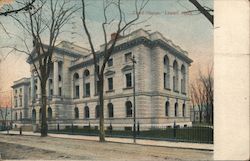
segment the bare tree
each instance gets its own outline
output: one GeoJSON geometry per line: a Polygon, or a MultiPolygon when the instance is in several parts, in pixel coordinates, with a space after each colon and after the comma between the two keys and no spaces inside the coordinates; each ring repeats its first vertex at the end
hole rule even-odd
{"type": "MultiPolygon", "coordinates": [[[[41,124],[41,136],[47,136],[47,127],[46,108],[47,104],[46,85],[47,80],[51,71],[52,61],[52,57],[58,37],[61,34],[63,26],[69,23],[74,13],[79,9],[72,1],[68,0],[36,0],[36,4],[33,4],[34,8],[23,14],[24,19],[14,16],[10,16],[15,19],[28,35],[32,38],[28,40],[33,41],[33,50],[29,50],[28,43],[23,38],[23,43],[26,50],[21,50],[16,47],[13,47],[15,51],[23,52],[28,55],[28,59],[33,66],[35,70],[40,81],[41,93],[38,94],[41,96],[42,119],[41,124]],[[47,41],[44,37],[48,37],[47,41]]],[[[22,39],[21,36],[17,38],[22,39]]]]}
{"type": "Polygon", "coordinates": [[[1,117],[3,122],[2,123],[4,127],[5,129],[7,125],[8,108],[9,107],[2,108],[4,107],[0,107],[0,111],[1,117]]]}
{"type": "MultiPolygon", "coordinates": [[[[120,34],[136,23],[136,21],[138,21],[143,10],[147,4],[149,0],[141,0],[139,3],[139,0],[135,0],[135,16],[132,20],[127,21],[125,12],[123,10],[121,6],[122,6],[121,0],[113,0],[109,1],[107,0],[103,0],[103,11],[104,21],[101,26],[103,31],[104,41],[104,51],[99,55],[97,54],[97,50],[95,49],[91,34],[90,35],[89,29],[87,25],[86,18],[86,5],[85,0],[82,0],[82,7],[83,5],[82,14],[82,21],[84,30],[87,36],[88,40],[94,60],[95,72],[98,78],[98,84],[97,84],[99,100],[99,108],[100,106],[99,115],[100,118],[99,123],[100,129],[99,138],[100,142],[104,142],[105,140],[104,121],[104,98],[103,94],[104,86],[104,72],[106,64],[114,50],[116,44],[118,39],[120,38],[120,34]],[[109,24],[109,26],[113,25],[117,27],[115,30],[115,35],[113,39],[108,42],[106,28],[109,24]],[[113,22],[116,20],[108,18],[107,13],[108,9],[110,8],[112,7],[113,11],[116,10],[118,11],[118,22],[113,22]],[[101,68],[99,71],[98,64],[98,56],[100,56],[102,60],[101,68]]],[[[100,37],[100,35],[96,34],[97,37],[100,37]]]]}
{"type": "Polygon", "coordinates": [[[205,90],[206,107],[206,117],[207,115],[206,119],[207,123],[210,123],[210,121],[213,125],[213,100],[214,94],[213,96],[214,91],[213,82],[213,67],[208,67],[207,73],[206,74],[202,74],[200,71],[199,78],[200,76],[200,81],[202,82],[204,90],[205,90]]]}
{"type": "Polygon", "coordinates": [[[193,104],[193,106],[197,106],[198,107],[199,117],[199,121],[201,124],[202,120],[203,116],[202,117],[203,112],[203,108],[205,103],[205,100],[203,84],[198,80],[195,81],[195,82],[191,84],[191,100],[193,104]]]}
{"type": "Polygon", "coordinates": [[[0,12],[0,16],[7,16],[7,15],[15,13],[15,14],[21,11],[27,11],[31,9],[32,9],[32,7],[34,3],[36,0],[32,0],[32,1],[28,3],[24,3],[20,1],[16,2],[23,5],[19,8],[14,9],[11,5],[4,11],[0,12]]]}
{"type": "Polygon", "coordinates": [[[207,123],[212,123],[213,125],[213,94],[214,90],[213,83],[213,67],[208,67],[206,73],[201,73],[203,72],[199,71],[199,76],[197,80],[191,84],[191,94],[190,92],[191,97],[191,101],[193,105],[193,106],[197,106],[198,108],[200,120],[198,121],[202,122],[202,113],[205,112],[205,118],[207,123]]]}

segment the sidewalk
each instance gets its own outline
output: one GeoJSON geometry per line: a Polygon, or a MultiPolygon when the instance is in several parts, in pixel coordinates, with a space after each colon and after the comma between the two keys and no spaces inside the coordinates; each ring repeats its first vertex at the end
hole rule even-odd
{"type": "MultiPolygon", "coordinates": [[[[191,143],[178,142],[164,141],[149,140],[141,139],[137,139],[136,142],[136,144],[140,145],[155,146],[167,147],[176,148],[191,149],[200,150],[213,151],[213,144],[209,144],[191,143]]],[[[48,134],[48,136],[57,138],[74,139],[83,140],[96,141],[100,140],[98,136],[89,136],[77,135],[57,134],[48,134]]],[[[106,141],[112,142],[121,143],[133,144],[133,139],[129,138],[120,138],[110,137],[106,137],[106,141]]],[[[23,131],[22,134],[22,135],[31,136],[40,136],[40,133],[36,133],[23,131]]],[[[9,131],[9,134],[19,135],[19,131],[9,131]]],[[[0,134],[7,134],[7,131],[0,131],[0,134]]]]}

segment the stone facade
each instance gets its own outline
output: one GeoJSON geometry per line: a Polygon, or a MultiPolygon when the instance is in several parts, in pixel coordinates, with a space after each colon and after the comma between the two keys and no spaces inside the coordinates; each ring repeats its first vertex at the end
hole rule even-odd
{"type": "MultiPolygon", "coordinates": [[[[190,109],[188,92],[189,68],[192,61],[188,56],[188,53],[184,51],[167,39],[162,36],[159,32],[149,33],[141,29],[139,29],[126,36],[119,38],[117,44],[104,73],[105,77],[104,86],[104,109],[105,125],[108,126],[112,123],[113,127],[131,127],[133,122],[132,112],[133,106],[133,76],[133,64],[129,57],[134,56],[136,62],[135,67],[135,79],[136,111],[137,123],[140,123],[141,127],[150,128],[156,126],[172,126],[174,122],[179,126],[191,125],[190,116],[190,109]]],[[[63,41],[57,46],[53,55],[53,66],[52,71],[47,83],[48,108],[47,113],[48,120],[56,121],[67,124],[66,120],[73,119],[74,123],[82,126],[90,124],[98,126],[98,116],[97,77],[94,71],[93,59],[89,50],[77,46],[63,41]]],[[[40,92],[39,81],[31,62],[31,78],[26,78],[21,81],[14,82],[13,90],[15,91],[22,87],[24,96],[22,98],[25,103],[24,107],[13,107],[14,111],[13,114],[19,116],[22,111],[26,119],[36,118],[36,123],[39,123],[40,107],[40,92]]],[[[103,50],[103,46],[100,46],[99,55],[102,55],[103,50]]],[[[14,100],[18,97],[14,91],[14,100]]],[[[97,58],[102,62],[101,56],[97,58]]]]}

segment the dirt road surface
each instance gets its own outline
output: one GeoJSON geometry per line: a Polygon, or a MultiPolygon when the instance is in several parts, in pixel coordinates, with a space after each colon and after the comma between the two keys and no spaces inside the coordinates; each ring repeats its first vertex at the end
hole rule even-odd
{"type": "Polygon", "coordinates": [[[170,148],[162,147],[146,146],[129,144],[117,143],[109,143],[111,142],[100,143],[95,141],[91,141],[68,139],[57,138],[49,137],[43,138],[36,136],[3,135],[0,134],[0,152],[3,159],[14,159],[37,160],[82,160],[113,161],[119,160],[124,161],[135,161],[139,160],[148,161],[158,161],[167,160],[171,161],[194,160],[212,160],[213,152],[209,151],[203,151],[187,149],[170,148]]]}

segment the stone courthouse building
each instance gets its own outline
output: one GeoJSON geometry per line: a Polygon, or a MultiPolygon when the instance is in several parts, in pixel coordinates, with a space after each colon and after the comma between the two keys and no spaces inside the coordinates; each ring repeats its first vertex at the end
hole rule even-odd
{"type": "MultiPolygon", "coordinates": [[[[139,29],[125,36],[121,36],[118,40],[114,52],[108,62],[104,73],[105,77],[104,88],[104,108],[105,126],[112,124],[114,128],[133,127],[133,78],[135,77],[136,112],[137,122],[140,123],[140,127],[151,128],[157,126],[173,126],[174,122],[178,125],[183,126],[191,126],[188,84],[189,76],[189,67],[192,62],[187,53],[178,46],[174,45],[172,41],[167,39],[160,32],[149,33],[143,29],[139,29]],[[133,75],[132,56],[134,56],[136,61],[135,68],[135,76],[133,75]]],[[[98,127],[99,108],[98,103],[97,77],[94,71],[93,58],[89,50],[75,45],[68,42],[63,41],[57,45],[53,54],[53,68],[47,83],[47,90],[48,102],[47,113],[48,121],[56,123],[67,124],[72,122],[76,125],[83,126],[91,124],[98,127]]],[[[27,62],[30,64],[31,78],[23,78],[15,82],[12,87],[14,91],[13,100],[13,118],[18,122],[28,120],[33,120],[32,122],[38,124],[41,112],[40,107],[40,91],[39,80],[32,64],[29,60],[27,62]]],[[[102,44],[98,53],[101,55],[104,48],[102,44]]],[[[103,61],[100,56],[99,62],[103,61]]]]}

